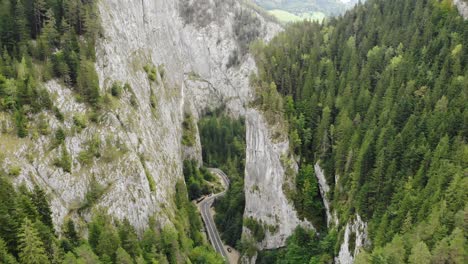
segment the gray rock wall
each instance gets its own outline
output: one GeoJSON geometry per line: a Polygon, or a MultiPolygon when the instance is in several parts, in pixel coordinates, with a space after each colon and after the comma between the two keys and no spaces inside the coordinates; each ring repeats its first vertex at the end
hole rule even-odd
{"type": "MultiPolygon", "coordinates": [[[[266,234],[266,238],[257,245],[259,249],[270,249],[284,246],[287,238],[291,235],[295,228],[299,225],[309,228],[314,228],[309,223],[299,220],[296,212],[291,201],[289,201],[283,191],[283,185],[285,181],[285,171],[281,161],[281,157],[287,155],[289,150],[289,141],[273,142],[267,123],[260,112],[254,109],[249,109],[246,116],[247,146],[245,184],[245,192],[246,204],[244,217],[252,217],[265,227],[266,234]],[[273,231],[268,230],[268,226],[271,226],[273,231]]],[[[244,227],[244,233],[248,232],[244,227]]]]}
{"type": "Polygon", "coordinates": [[[464,19],[468,19],[468,2],[464,0],[453,0],[454,3],[458,10],[460,14],[464,19]]]}

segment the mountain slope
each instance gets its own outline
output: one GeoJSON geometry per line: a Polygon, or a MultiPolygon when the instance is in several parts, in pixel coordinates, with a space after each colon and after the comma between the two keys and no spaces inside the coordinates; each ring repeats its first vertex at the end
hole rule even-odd
{"type": "Polygon", "coordinates": [[[265,46],[258,44],[256,56],[259,67],[259,77],[256,81],[260,93],[257,102],[261,107],[272,112],[283,111],[288,118],[291,143],[300,162],[293,199],[299,214],[312,221],[322,231],[318,237],[300,230],[295,233],[284,250],[259,256],[261,262],[291,263],[300,259],[314,263],[319,260],[327,262],[336,256],[337,263],[352,263],[357,256],[356,263],[370,263],[380,260],[386,263],[418,262],[420,255],[435,263],[443,262],[464,263],[467,241],[465,236],[468,194],[467,189],[467,104],[468,72],[467,68],[468,22],[461,17],[452,1],[389,1],[373,0],[360,5],[340,18],[332,19],[328,24],[302,23],[289,27],[265,46]],[[285,97],[284,107],[276,106],[271,96],[272,87],[285,97]],[[317,205],[317,199],[323,198],[323,208],[317,205]],[[316,207],[318,214],[309,214],[316,207]],[[309,187],[318,184],[319,188],[309,187]]]}
{"type": "Polygon", "coordinates": [[[355,5],[359,1],[353,0],[322,0],[316,1],[308,0],[304,1],[298,0],[254,0],[258,5],[268,10],[278,9],[287,11],[291,13],[296,14],[315,12],[319,12],[323,13],[327,16],[342,14],[348,9],[355,5]]]}

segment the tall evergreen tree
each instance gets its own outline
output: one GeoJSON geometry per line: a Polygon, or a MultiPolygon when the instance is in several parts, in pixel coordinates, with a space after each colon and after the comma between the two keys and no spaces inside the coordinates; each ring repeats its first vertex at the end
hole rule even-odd
{"type": "Polygon", "coordinates": [[[28,264],[46,264],[50,262],[46,254],[45,250],[44,245],[39,236],[38,232],[30,220],[26,218],[21,226],[21,230],[19,236],[19,242],[20,240],[19,249],[20,249],[19,256],[21,263],[28,264]]]}

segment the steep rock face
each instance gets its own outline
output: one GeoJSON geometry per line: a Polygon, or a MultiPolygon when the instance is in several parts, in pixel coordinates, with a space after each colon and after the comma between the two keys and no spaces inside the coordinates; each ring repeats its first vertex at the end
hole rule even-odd
{"type": "Polygon", "coordinates": [[[453,0],[454,3],[458,10],[460,14],[464,19],[468,19],[468,2],[465,0],[453,0]]]}
{"type": "MultiPolygon", "coordinates": [[[[244,217],[251,217],[257,220],[260,224],[264,225],[266,234],[265,239],[258,244],[259,249],[270,249],[284,246],[286,240],[297,226],[301,225],[308,228],[312,228],[311,224],[299,220],[298,216],[291,203],[283,192],[283,187],[285,180],[285,170],[282,165],[281,161],[281,157],[288,154],[289,148],[288,140],[276,143],[272,141],[268,126],[261,113],[254,109],[249,109],[246,116],[247,143],[245,185],[245,192],[246,204],[244,217]],[[271,232],[268,227],[273,227],[271,232]]],[[[249,231],[244,229],[244,233],[249,231]]]]}
{"type": "MultiPolygon", "coordinates": [[[[91,114],[90,106],[77,102],[72,90],[53,80],[45,85],[51,93],[54,103],[65,116],[64,123],[50,113],[47,117],[52,134],[30,140],[21,140],[8,150],[2,166],[6,169],[21,164],[21,173],[16,179],[17,184],[24,183],[31,188],[35,183],[45,189],[50,197],[54,222],[59,230],[64,218],[69,217],[79,220],[89,220],[93,208],[104,207],[111,214],[121,219],[126,217],[139,231],[146,227],[150,216],[156,216],[161,226],[169,221],[174,212],[172,201],[176,181],[182,178],[182,162],[185,156],[200,160],[200,145],[198,135],[195,146],[188,148],[181,145],[182,123],[185,113],[190,113],[196,121],[205,109],[226,105],[228,112],[235,116],[247,115],[249,132],[246,177],[247,194],[255,182],[261,189],[259,194],[247,195],[246,215],[280,226],[277,233],[268,235],[262,243],[265,249],[281,246],[297,224],[301,223],[280,189],[285,176],[278,156],[287,150],[287,142],[273,144],[260,112],[245,109],[254,96],[249,84],[249,74],[257,69],[253,60],[247,53],[240,61],[239,66],[227,68],[231,54],[239,45],[234,32],[235,14],[242,6],[236,1],[203,0],[204,8],[197,11],[208,14],[208,21],[190,23],[180,16],[183,5],[188,1],[158,0],[129,1],[123,0],[101,0],[98,4],[102,28],[102,37],[98,41],[96,49],[97,57],[96,65],[102,94],[109,92],[110,86],[116,81],[129,84],[121,99],[113,101],[97,118],[97,122],[88,121],[86,126],[78,130],[74,117],[91,114]],[[59,128],[63,128],[67,136],[63,145],[72,159],[72,168],[70,174],[52,164],[61,156],[63,146],[50,148],[54,141],[53,135],[59,128]],[[78,157],[94,139],[100,142],[101,157],[92,158],[88,164],[83,164],[78,157]],[[144,69],[145,65],[158,69],[155,80],[150,80],[144,69]],[[96,190],[96,185],[100,196],[94,201],[88,201],[86,193],[96,190]],[[272,182],[276,189],[271,191],[272,182]]],[[[267,21],[257,14],[261,24],[259,37],[268,40],[282,28],[267,21]]],[[[6,124],[13,126],[12,120],[6,120],[6,124]]]]}
{"type": "MultiPolygon", "coordinates": [[[[169,162],[166,166],[174,166],[177,170],[172,174],[167,174],[154,180],[162,192],[172,193],[175,178],[181,177],[181,154],[180,137],[183,112],[190,112],[197,119],[206,109],[226,105],[227,110],[234,116],[245,115],[245,105],[254,97],[249,85],[249,76],[256,68],[254,61],[248,54],[242,59],[239,66],[230,68],[226,67],[232,53],[238,46],[233,29],[236,13],[242,6],[236,1],[176,1],[165,0],[133,2],[122,0],[105,0],[100,2],[100,10],[105,39],[98,45],[98,59],[97,66],[102,86],[106,86],[106,80],[118,80],[122,82],[129,82],[134,89],[136,96],[141,103],[149,100],[151,88],[158,99],[156,126],[147,128],[150,137],[159,145],[161,141],[167,143],[158,153],[152,152],[151,160],[169,162]],[[146,64],[164,65],[165,73],[165,81],[160,80],[158,86],[149,82],[143,69],[146,64]],[[186,8],[192,8],[190,15],[198,19],[182,17],[186,8]]],[[[258,17],[261,22],[261,37],[267,40],[280,30],[278,26],[258,17]]],[[[200,157],[199,137],[195,147],[187,149],[182,147],[183,156],[200,157]]],[[[145,104],[139,126],[144,127],[148,125],[152,110],[145,104]]],[[[156,172],[165,170],[163,166],[154,168],[156,172]]],[[[154,208],[160,208],[162,203],[153,203],[154,208]]]]}
{"type": "Polygon", "coordinates": [[[369,244],[370,242],[368,238],[367,223],[363,222],[358,213],[355,219],[351,221],[346,224],[343,243],[341,244],[339,253],[337,257],[335,258],[335,262],[339,264],[352,264],[356,255],[357,255],[361,248],[369,244]],[[355,248],[350,248],[350,240],[354,238],[353,244],[355,248]]]}
{"type": "Polygon", "coordinates": [[[330,188],[326,180],[325,175],[323,170],[317,162],[314,166],[315,175],[316,175],[318,181],[320,193],[323,200],[323,203],[326,211],[327,223],[328,228],[332,222],[337,226],[338,226],[338,220],[336,214],[336,212],[332,215],[330,207],[330,201],[329,203],[328,193],[330,190],[330,188]]]}

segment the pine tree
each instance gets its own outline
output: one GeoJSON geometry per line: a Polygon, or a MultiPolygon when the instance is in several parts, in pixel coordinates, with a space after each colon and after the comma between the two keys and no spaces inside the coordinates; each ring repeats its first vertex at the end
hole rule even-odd
{"type": "Polygon", "coordinates": [[[27,120],[22,110],[18,110],[20,111],[16,111],[15,116],[16,125],[17,129],[17,133],[18,137],[22,138],[26,138],[24,137],[28,136],[27,125],[27,120]]]}
{"type": "Polygon", "coordinates": [[[81,58],[79,69],[78,68],[77,85],[78,93],[89,103],[96,108],[98,105],[100,100],[99,87],[99,82],[97,74],[93,63],[84,58],[81,58]]]}
{"type": "Polygon", "coordinates": [[[116,263],[123,264],[132,264],[134,263],[131,257],[123,248],[119,247],[117,250],[116,255],[116,263]]]}
{"type": "Polygon", "coordinates": [[[66,238],[67,238],[74,247],[78,246],[80,242],[78,234],[76,231],[74,223],[72,219],[69,219],[66,221],[64,234],[66,238]]]}
{"type": "Polygon", "coordinates": [[[15,26],[17,34],[17,41],[19,45],[23,51],[19,54],[24,54],[25,50],[24,51],[26,43],[27,45],[27,40],[29,39],[29,35],[28,31],[26,18],[24,6],[21,0],[17,0],[16,3],[15,10],[14,15],[15,13],[15,26]]]}
{"type": "Polygon", "coordinates": [[[46,11],[46,4],[45,0],[33,0],[33,21],[34,27],[33,36],[35,37],[39,35],[41,31],[41,29],[43,25],[44,16],[46,11]]]}
{"type": "Polygon", "coordinates": [[[21,226],[21,230],[19,236],[19,240],[20,242],[19,247],[20,251],[19,256],[21,263],[26,264],[45,264],[49,263],[49,261],[45,251],[43,242],[40,240],[38,232],[35,228],[30,220],[26,218],[21,226]]]}
{"type": "Polygon", "coordinates": [[[0,263],[5,264],[17,264],[17,262],[15,258],[9,253],[6,245],[4,241],[0,238],[0,263]]]}
{"type": "Polygon", "coordinates": [[[72,252],[68,252],[65,256],[64,261],[63,259],[63,264],[77,264],[79,263],[75,256],[72,252]]]}
{"type": "Polygon", "coordinates": [[[46,194],[42,189],[37,186],[35,186],[31,196],[31,199],[36,208],[40,218],[41,222],[52,229],[53,231],[53,224],[51,215],[52,215],[49,205],[47,201],[46,194]]]}
{"type": "Polygon", "coordinates": [[[101,262],[98,257],[93,251],[87,244],[84,244],[79,247],[75,249],[76,254],[78,258],[79,263],[95,263],[100,264],[101,262]]]}
{"type": "Polygon", "coordinates": [[[123,249],[134,258],[142,253],[139,245],[138,237],[134,228],[127,219],[124,219],[122,223],[118,227],[118,232],[122,246],[123,249]]]}
{"type": "Polygon", "coordinates": [[[120,240],[113,227],[109,225],[107,225],[107,227],[106,225],[101,233],[100,232],[98,243],[96,247],[96,253],[102,258],[105,254],[106,255],[112,259],[115,259],[115,255],[117,250],[120,246],[120,240]]]}
{"type": "Polygon", "coordinates": [[[410,264],[430,264],[432,256],[426,244],[422,241],[421,241],[416,244],[415,244],[411,250],[411,253],[408,260],[410,264]]]}
{"type": "Polygon", "coordinates": [[[59,38],[59,34],[56,25],[56,20],[52,9],[48,9],[45,15],[46,21],[41,34],[39,41],[39,47],[40,59],[44,60],[50,57],[53,51],[53,49],[58,43],[59,38]]]}

